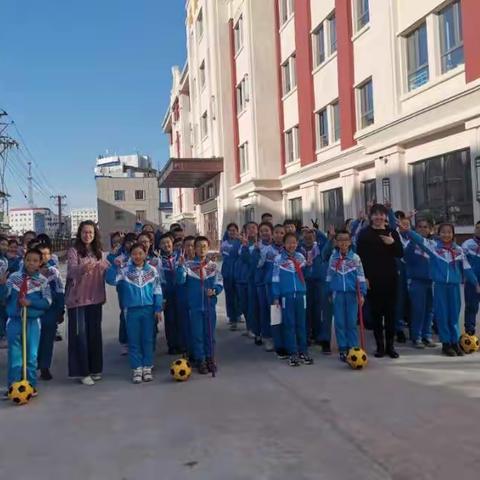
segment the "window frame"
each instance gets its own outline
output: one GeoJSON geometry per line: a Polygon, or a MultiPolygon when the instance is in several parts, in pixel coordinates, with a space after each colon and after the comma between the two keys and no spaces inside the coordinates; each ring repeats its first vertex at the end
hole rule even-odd
{"type": "Polygon", "coordinates": [[[243,175],[247,173],[249,169],[249,167],[248,142],[243,142],[238,148],[239,152],[240,174],[243,175]]]}
{"type": "Polygon", "coordinates": [[[441,73],[444,74],[465,63],[464,42],[463,35],[462,12],[460,0],[456,0],[443,8],[437,13],[438,18],[439,38],[440,60],[441,73]],[[459,42],[449,49],[446,49],[446,30],[444,27],[446,26],[445,15],[449,9],[452,9],[452,16],[454,20],[454,24],[453,24],[455,40],[459,42]],[[447,57],[460,50],[462,53],[462,61],[448,68],[448,63],[446,65],[447,57]]]}
{"type": "Polygon", "coordinates": [[[414,29],[404,36],[406,58],[407,90],[412,91],[428,83],[430,79],[430,72],[428,50],[428,46],[427,25],[425,20],[414,29]],[[420,58],[422,54],[426,54],[426,62],[420,64],[420,58]],[[422,47],[422,40],[426,41],[424,47],[422,47]]]}
{"type": "Polygon", "coordinates": [[[357,32],[361,30],[365,27],[370,23],[370,7],[369,0],[355,0],[355,31],[357,32]],[[366,3],[366,9],[364,7],[366,3]]]}
{"type": "Polygon", "coordinates": [[[376,188],[377,180],[378,179],[374,178],[373,179],[369,179],[361,182],[362,189],[362,193],[365,213],[368,215],[368,204],[371,200],[372,201],[377,204],[377,197],[376,188]],[[367,194],[372,185],[374,186],[375,195],[373,199],[367,198],[367,194]]]}
{"type": "Polygon", "coordinates": [[[126,194],[125,190],[114,190],[114,201],[118,202],[122,202],[126,201],[126,194]],[[116,198],[118,197],[123,197],[121,198],[116,198]],[[117,195],[118,194],[120,195],[117,195]]]}
{"type": "Polygon", "coordinates": [[[331,110],[331,115],[332,123],[331,121],[332,135],[332,143],[338,143],[341,139],[341,120],[340,115],[339,98],[330,104],[331,110]]]}
{"type": "Polygon", "coordinates": [[[283,96],[285,96],[291,92],[297,87],[296,68],[296,53],[292,53],[282,64],[282,88],[283,96]],[[287,84],[289,88],[287,89],[287,84]]]}
{"type": "Polygon", "coordinates": [[[239,53],[239,51],[243,48],[244,44],[243,27],[244,26],[243,21],[243,14],[241,14],[238,19],[233,28],[234,28],[234,47],[235,55],[239,53]]]}
{"type": "Polygon", "coordinates": [[[298,197],[288,199],[289,218],[303,225],[303,198],[300,196],[298,197]]]}
{"type": "Polygon", "coordinates": [[[329,116],[328,107],[324,107],[317,111],[315,115],[316,121],[316,147],[318,151],[330,145],[329,122],[329,116]]]}
{"type": "Polygon", "coordinates": [[[135,200],[138,201],[145,201],[146,196],[145,194],[145,190],[135,190],[134,194],[135,196],[135,200]],[[141,192],[141,197],[140,199],[138,193],[141,192]]]}
{"type": "Polygon", "coordinates": [[[199,82],[201,91],[203,91],[206,85],[206,66],[205,59],[203,59],[199,67],[199,82]]]}
{"type": "Polygon", "coordinates": [[[360,130],[368,127],[374,124],[375,122],[374,94],[373,89],[373,81],[372,76],[357,86],[356,90],[357,90],[358,119],[358,129],[360,130]],[[367,110],[364,109],[365,104],[370,96],[371,102],[371,108],[367,110]],[[367,95],[368,91],[366,90],[369,85],[370,87],[371,95],[367,95]],[[371,122],[368,120],[371,114],[371,122]]]}
{"type": "Polygon", "coordinates": [[[279,16],[281,25],[283,25],[288,22],[288,21],[292,16],[293,15],[295,10],[294,5],[294,0],[281,0],[279,3],[279,16]]]}
{"type": "Polygon", "coordinates": [[[208,135],[208,114],[207,110],[205,110],[200,119],[200,132],[201,140],[207,139],[208,135]]]}
{"type": "Polygon", "coordinates": [[[313,50],[314,64],[314,68],[319,66],[323,64],[327,58],[326,40],[326,35],[325,22],[321,22],[315,29],[312,34],[313,38],[313,50]]]}
{"type": "Polygon", "coordinates": [[[328,30],[328,51],[329,57],[337,52],[337,38],[336,17],[335,10],[334,12],[330,14],[327,18],[328,30]],[[334,26],[332,29],[332,24],[334,26]],[[334,35],[331,33],[334,32],[334,35]]]}
{"type": "Polygon", "coordinates": [[[321,192],[322,197],[323,213],[323,220],[325,230],[331,224],[333,219],[336,219],[333,223],[336,228],[343,228],[345,223],[345,205],[343,195],[343,187],[336,187],[321,192]],[[327,209],[327,204],[329,208],[330,201],[327,197],[331,195],[332,193],[333,195],[334,204],[336,202],[334,215],[330,215],[330,208],[327,209]]]}
{"type": "Polygon", "coordinates": [[[125,211],[121,210],[114,210],[114,219],[116,222],[120,222],[125,220],[125,211]]]}
{"type": "Polygon", "coordinates": [[[299,130],[299,126],[295,125],[284,132],[285,144],[285,157],[286,165],[289,165],[299,160],[299,140],[298,136],[299,130]]]}

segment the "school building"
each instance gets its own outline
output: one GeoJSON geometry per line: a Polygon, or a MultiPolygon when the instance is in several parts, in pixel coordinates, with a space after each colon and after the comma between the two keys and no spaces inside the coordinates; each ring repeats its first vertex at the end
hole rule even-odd
{"type": "Polygon", "coordinates": [[[366,208],[368,202],[390,200],[394,208],[414,209],[436,221],[452,221],[461,233],[469,233],[480,216],[480,6],[478,0],[186,0],[187,59],[184,68],[174,67],[170,104],[163,123],[163,131],[170,136],[170,159],[160,175],[160,186],[173,188],[173,220],[194,225],[198,231],[217,239],[229,221],[258,220],[262,212],[272,212],[276,221],[288,216],[309,224],[311,218],[318,218],[322,226],[341,223],[366,208]]]}

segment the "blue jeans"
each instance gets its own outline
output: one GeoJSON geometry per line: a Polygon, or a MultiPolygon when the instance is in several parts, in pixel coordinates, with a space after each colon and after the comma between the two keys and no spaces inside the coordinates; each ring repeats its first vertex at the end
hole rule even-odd
{"type": "Polygon", "coordinates": [[[307,290],[307,323],[306,327],[307,331],[307,337],[317,341],[324,341],[330,343],[331,339],[332,319],[332,306],[329,300],[329,290],[327,282],[316,280],[309,280],[306,282],[307,290]]]}
{"type": "Polygon", "coordinates": [[[252,278],[252,280],[248,283],[248,321],[251,327],[251,331],[257,336],[261,336],[261,328],[260,307],[257,289],[252,278]]]}
{"type": "Polygon", "coordinates": [[[307,353],[307,346],[305,322],[306,322],[306,297],[304,293],[292,293],[281,298],[282,310],[282,319],[285,347],[289,355],[300,353],[307,353]]]}
{"type": "Polygon", "coordinates": [[[146,306],[142,307],[133,307],[126,309],[126,325],[128,337],[128,344],[130,367],[134,369],[141,367],[149,367],[153,366],[154,325],[155,323],[153,306],[146,306]]]}
{"type": "Polygon", "coordinates": [[[429,280],[423,280],[411,279],[409,282],[409,291],[411,311],[411,337],[413,341],[419,341],[423,338],[427,339],[431,339],[432,335],[433,307],[433,297],[432,282],[429,280]]]}
{"type": "Polygon", "coordinates": [[[460,290],[460,284],[435,283],[434,288],[434,313],[437,324],[441,343],[457,343],[460,336],[459,321],[459,317],[461,305],[460,290]]]}
{"type": "Polygon", "coordinates": [[[333,306],[335,331],[338,347],[340,352],[347,352],[350,348],[359,346],[357,322],[358,308],[357,292],[334,292],[333,297],[333,306]]]}
{"type": "MultiPolygon", "coordinates": [[[[22,367],[23,363],[22,352],[22,321],[20,317],[14,317],[7,320],[6,330],[8,342],[8,386],[18,381],[22,380],[22,367]]],[[[27,379],[34,388],[37,383],[37,358],[40,335],[40,320],[37,318],[29,318],[27,321],[26,356],[27,360],[27,379]]]]}
{"type": "Polygon", "coordinates": [[[478,313],[479,309],[479,305],[480,295],[476,292],[476,288],[470,282],[466,282],[464,287],[465,301],[465,311],[464,315],[465,325],[465,331],[474,335],[476,327],[476,317],[478,313]]]}
{"type": "Polygon", "coordinates": [[[233,278],[224,278],[223,281],[225,295],[226,309],[227,317],[231,323],[237,323],[240,312],[238,304],[237,295],[237,289],[233,278]]]}
{"type": "Polygon", "coordinates": [[[54,346],[57,324],[58,310],[54,309],[53,311],[49,310],[40,318],[41,329],[39,346],[38,349],[38,368],[45,369],[49,369],[51,366],[54,346]]]}
{"type": "Polygon", "coordinates": [[[262,338],[266,339],[272,337],[271,331],[270,320],[271,322],[270,315],[271,299],[268,290],[268,285],[263,284],[261,285],[257,285],[256,289],[257,291],[258,305],[258,309],[260,320],[260,330],[262,338]]]}
{"type": "Polygon", "coordinates": [[[213,358],[214,354],[215,337],[216,319],[215,300],[211,299],[204,310],[198,309],[190,310],[189,321],[190,319],[190,329],[192,341],[192,348],[195,361],[203,361],[207,358],[213,358]]]}
{"type": "Polygon", "coordinates": [[[6,327],[7,317],[6,308],[3,304],[0,307],[0,338],[5,337],[6,333],[6,327]]]}

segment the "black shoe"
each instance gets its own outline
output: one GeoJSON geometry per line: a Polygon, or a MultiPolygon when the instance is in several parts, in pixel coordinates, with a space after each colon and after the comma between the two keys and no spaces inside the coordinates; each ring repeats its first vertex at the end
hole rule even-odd
{"type": "Polygon", "coordinates": [[[214,360],[210,358],[207,358],[206,361],[207,366],[208,370],[210,373],[217,372],[217,366],[214,360]]]}
{"type": "Polygon", "coordinates": [[[41,373],[40,378],[43,380],[47,381],[52,380],[53,377],[52,376],[49,369],[47,368],[43,368],[41,369],[40,370],[41,373]]]}
{"type": "Polygon", "coordinates": [[[56,334],[55,338],[55,342],[59,342],[63,340],[63,338],[61,334],[56,334]]]}
{"type": "Polygon", "coordinates": [[[396,335],[397,344],[398,343],[402,343],[402,344],[406,343],[407,340],[404,332],[402,331],[398,331],[396,335]]]}
{"type": "Polygon", "coordinates": [[[375,353],[374,354],[375,357],[378,358],[383,358],[385,355],[385,351],[383,350],[377,349],[375,353]]]}
{"type": "Polygon", "coordinates": [[[339,353],[339,357],[340,361],[344,362],[344,364],[347,360],[347,352],[342,351],[342,352],[339,353]]]}
{"type": "Polygon", "coordinates": [[[464,356],[464,352],[461,350],[460,346],[456,343],[452,344],[451,345],[452,349],[453,349],[457,356],[462,357],[460,356],[464,356]]]}
{"type": "Polygon", "coordinates": [[[447,343],[443,343],[442,346],[442,353],[447,356],[450,357],[456,357],[456,353],[454,349],[452,348],[451,344],[447,343]]]}
{"type": "Polygon", "coordinates": [[[168,355],[176,355],[176,349],[172,347],[168,347],[168,355]]]}
{"type": "Polygon", "coordinates": [[[466,330],[465,333],[470,336],[475,336],[475,330],[466,330]]]}
{"type": "Polygon", "coordinates": [[[297,367],[301,365],[301,363],[298,357],[298,355],[294,354],[295,355],[291,355],[289,359],[289,366],[293,367],[297,367]]]}
{"type": "Polygon", "coordinates": [[[326,341],[324,341],[321,343],[322,349],[322,353],[325,355],[331,355],[332,351],[331,350],[330,342],[326,341]]]}
{"type": "Polygon", "coordinates": [[[314,359],[307,353],[301,353],[299,356],[300,362],[306,365],[311,365],[314,363],[314,359]]]}
{"type": "Polygon", "coordinates": [[[278,359],[284,360],[289,358],[289,356],[286,350],[284,349],[279,349],[275,351],[278,359]]]}
{"type": "Polygon", "coordinates": [[[255,336],[255,340],[254,341],[255,345],[260,346],[261,346],[263,342],[262,341],[262,337],[260,336],[255,336]]]}
{"type": "Polygon", "coordinates": [[[395,359],[399,358],[400,355],[396,352],[394,348],[392,348],[388,350],[387,353],[390,358],[395,359]]]}
{"type": "Polygon", "coordinates": [[[200,361],[202,362],[198,362],[197,367],[198,373],[204,375],[209,373],[209,370],[206,362],[204,361],[200,361]]]}
{"type": "Polygon", "coordinates": [[[437,347],[437,344],[430,339],[426,338],[422,338],[422,341],[425,346],[429,348],[433,348],[437,347]]]}

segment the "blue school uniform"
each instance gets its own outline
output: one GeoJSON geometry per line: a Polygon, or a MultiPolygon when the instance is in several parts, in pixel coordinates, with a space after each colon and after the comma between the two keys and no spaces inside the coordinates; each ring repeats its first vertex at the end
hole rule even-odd
{"type": "Polygon", "coordinates": [[[111,285],[117,286],[118,292],[125,310],[126,325],[128,340],[130,367],[134,369],[153,366],[154,336],[155,314],[162,311],[163,301],[161,281],[156,268],[146,262],[143,267],[138,267],[130,261],[124,267],[118,267],[113,265],[107,270],[106,281],[111,285]]]}
{"type": "Polygon", "coordinates": [[[430,240],[424,238],[411,230],[408,235],[413,242],[429,255],[432,279],[434,283],[433,301],[434,305],[434,314],[438,327],[441,343],[458,343],[460,332],[458,323],[461,305],[460,286],[464,278],[476,287],[478,285],[478,281],[461,247],[453,243],[447,246],[440,240],[430,240]]]}
{"type": "MultiPolygon", "coordinates": [[[[475,334],[476,326],[476,319],[479,309],[479,305],[480,297],[471,283],[466,282],[464,286],[465,308],[464,318],[465,326],[465,331],[470,334],[475,334]]],[[[478,281],[480,281],[480,238],[475,237],[465,241],[462,245],[462,247],[469,262],[478,281]]]]}
{"type": "Polygon", "coordinates": [[[27,356],[27,379],[34,388],[37,383],[37,359],[40,336],[40,318],[50,308],[52,301],[50,287],[47,279],[38,272],[30,276],[26,271],[22,270],[12,274],[7,281],[7,312],[8,318],[6,327],[8,343],[8,386],[22,379],[22,312],[19,302],[20,293],[25,279],[27,283],[26,294],[26,299],[31,302],[27,310],[27,336],[26,340],[27,356]]]}
{"type": "Polygon", "coordinates": [[[255,278],[259,256],[255,251],[256,247],[254,242],[250,241],[248,245],[240,247],[238,264],[238,277],[237,281],[239,285],[239,299],[241,307],[246,319],[247,330],[251,332],[258,338],[261,334],[258,296],[255,282],[255,278]]]}
{"type": "Polygon", "coordinates": [[[258,305],[258,317],[260,334],[263,340],[272,338],[271,327],[270,308],[272,303],[270,294],[267,287],[267,277],[270,281],[270,272],[272,267],[269,266],[273,264],[273,256],[270,243],[261,242],[259,247],[254,249],[252,253],[252,261],[256,265],[255,274],[255,283],[258,305]],[[269,258],[267,262],[267,254],[269,258]]]}
{"type": "Polygon", "coordinates": [[[305,265],[305,258],[301,253],[297,252],[290,254],[284,251],[276,257],[273,268],[272,285],[273,297],[274,301],[279,301],[282,309],[282,319],[285,348],[289,355],[294,355],[299,353],[304,354],[308,354],[305,323],[306,319],[306,286],[302,269],[305,265]]]}
{"type": "Polygon", "coordinates": [[[183,266],[178,266],[176,270],[177,276],[177,282],[180,284],[186,284],[188,304],[190,313],[189,318],[192,343],[192,347],[194,359],[198,362],[202,362],[208,359],[213,359],[214,354],[216,319],[216,312],[217,296],[223,291],[223,286],[220,272],[216,263],[207,259],[203,261],[196,257],[195,259],[187,261],[183,266]],[[215,295],[210,297],[206,294],[209,289],[215,290],[215,295]]]}
{"type": "Polygon", "coordinates": [[[359,292],[364,298],[367,292],[366,282],[362,264],[359,256],[351,250],[344,256],[336,249],[330,258],[326,280],[332,293],[334,316],[334,323],[337,342],[340,352],[346,352],[351,348],[358,346],[358,331],[357,327],[358,303],[358,296],[359,292]]]}
{"type": "Polygon", "coordinates": [[[227,317],[231,323],[237,323],[241,313],[239,309],[235,277],[235,270],[237,265],[240,246],[240,241],[237,239],[232,240],[224,237],[220,250],[222,257],[222,266],[221,270],[225,292],[226,309],[227,317]]]}
{"type": "MultiPolygon", "coordinates": [[[[7,291],[5,287],[4,289],[0,290],[0,338],[5,337],[6,331],[6,323],[7,319],[6,306],[6,297],[7,291]]],[[[8,273],[8,265],[9,265],[7,257],[0,255],[0,276],[4,277],[3,276],[8,273]]]]}

